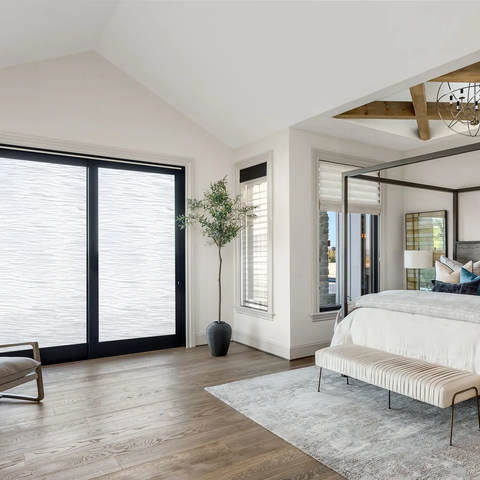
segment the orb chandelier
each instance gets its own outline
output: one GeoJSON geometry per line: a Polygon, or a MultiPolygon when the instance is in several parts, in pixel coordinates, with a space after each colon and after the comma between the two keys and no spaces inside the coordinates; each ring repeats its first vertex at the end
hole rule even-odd
{"type": "Polygon", "coordinates": [[[480,113],[479,109],[480,91],[480,83],[457,84],[454,86],[448,83],[441,83],[437,93],[437,107],[439,116],[447,126],[449,128],[456,133],[467,136],[474,137],[480,134],[480,113]]]}

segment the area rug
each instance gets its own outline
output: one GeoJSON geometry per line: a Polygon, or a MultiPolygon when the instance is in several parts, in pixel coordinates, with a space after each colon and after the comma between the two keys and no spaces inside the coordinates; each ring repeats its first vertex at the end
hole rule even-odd
{"type": "Polygon", "coordinates": [[[388,410],[388,391],[352,379],[349,386],[340,375],[325,371],[322,375],[322,392],[317,394],[318,367],[308,367],[207,388],[206,390],[241,413],[322,463],[349,479],[480,479],[480,435],[475,400],[466,401],[456,406],[455,415],[453,446],[449,447],[450,408],[442,409],[396,394],[392,392],[392,409],[388,410]]]}

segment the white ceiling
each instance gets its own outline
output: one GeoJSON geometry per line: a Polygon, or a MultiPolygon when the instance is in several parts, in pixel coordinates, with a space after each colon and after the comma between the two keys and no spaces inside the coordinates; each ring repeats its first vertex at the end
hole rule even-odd
{"type": "Polygon", "coordinates": [[[113,1],[93,1],[85,0],[81,1],[61,0],[0,0],[0,68],[14,65],[83,52],[95,49],[105,26],[119,2],[113,1]]]}
{"type": "MultiPolygon", "coordinates": [[[[29,62],[90,50],[94,50],[230,146],[236,147],[290,126],[403,150],[413,149],[426,144],[412,135],[400,135],[389,126],[386,131],[330,118],[337,114],[368,102],[400,92],[413,85],[480,60],[480,31],[477,27],[480,3],[452,1],[427,2],[185,2],[82,0],[0,0],[0,67],[29,62]],[[439,28],[445,21],[444,12],[448,12],[448,28],[439,28]],[[469,32],[468,42],[457,41],[469,32]]],[[[404,129],[414,132],[414,128],[404,125],[404,129]]]]}

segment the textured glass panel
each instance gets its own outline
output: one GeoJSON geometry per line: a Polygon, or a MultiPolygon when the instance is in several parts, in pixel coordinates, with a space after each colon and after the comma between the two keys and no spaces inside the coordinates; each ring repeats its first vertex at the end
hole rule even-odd
{"type": "Polygon", "coordinates": [[[99,341],[105,341],[175,334],[175,180],[173,176],[155,173],[99,168],[99,341]]]}
{"type": "Polygon", "coordinates": [[[0,290],[0,343],[38,341],[41,347],[46,347],[82,343],[86,341],[86,167],[15,160],[0,158],[0,268],[2,283],[0,290]]]}

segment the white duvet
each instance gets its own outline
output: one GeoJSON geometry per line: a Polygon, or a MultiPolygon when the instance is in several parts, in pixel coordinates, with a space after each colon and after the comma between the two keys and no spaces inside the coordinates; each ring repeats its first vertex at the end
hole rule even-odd
{"type": "Polygon", "coordinates": [[[480,374],[480,297],[429,292],[392,291],[363,297],[355,301],[349,308],[352,312],[336,326],[332,345],[345,344],[355,344],[434,363],[480,374]]]}

